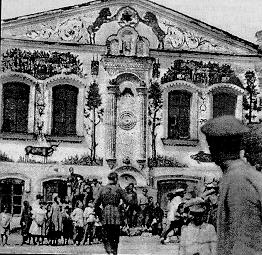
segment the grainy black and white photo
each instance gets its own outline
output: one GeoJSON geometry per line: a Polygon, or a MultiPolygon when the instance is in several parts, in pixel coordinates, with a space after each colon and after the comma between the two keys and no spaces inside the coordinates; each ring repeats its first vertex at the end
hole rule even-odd
{"type": "Polygon", "coordinates": [[[262,255],[262,0],[256,0],[67,0],[1,0],[0,135],[0,254],[48,254],[191,255],[262,255]]]}

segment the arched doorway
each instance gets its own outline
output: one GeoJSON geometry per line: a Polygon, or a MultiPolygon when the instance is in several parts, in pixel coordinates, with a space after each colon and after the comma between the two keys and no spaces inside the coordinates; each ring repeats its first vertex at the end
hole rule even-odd
{"type": "Polygon", "coordinates": [[[0,207],[2,212],[4,207],[4,206],[8,206],[8,208],[9,212],[13,215],[17,215],[21,214],[22,208],[22,202],[24,190],[24,181],[20,179],[14,178],[6,178],[0,180],[0,207]]]}
{"type": "Polygon", "coordinates": [[[115,170],[116,174],[117,172],[119,177],[119,182],[122,188],[123,187],[124,187],[131,182],[135,184],[135,186],[141,187],[147,185],[146,178],[146,177],[143,172],[139,170],[132,166],[121,166],[115,170]]]}
{"type": "Polygon", "coordinates": [[[62,199],[64,199],[67,195],[67,182],[64,180],[58,179],[54,179],[52,180],[44,181],[43,184],[43,188],[44,200],[47,201],[52,201],[53,194],[58,194],[58,196],[62,199]]]}
{"type": "Polygon", "coordinates": [[[122,188],[124,188],[130,184],[131,183],[132,183],[136,186],[137,185],[137,181],[136,180],[132,175],[128,174],[123,174],[121,175],[120,175],[119,179],[119,183],[122,188]]]}

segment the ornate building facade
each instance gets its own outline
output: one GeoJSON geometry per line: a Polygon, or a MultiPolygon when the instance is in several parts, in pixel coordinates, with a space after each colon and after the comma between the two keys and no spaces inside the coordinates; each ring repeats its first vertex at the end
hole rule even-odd
{"type": "MultiPolygon", "coordinates": [[[[254,73],[254,86],[258,89],[256,101],[258,112],[260,107],[259,88],[262,84],[262,52],[258,45],[251,43],[197,20],[146,0],[112,0],[110,1],[95,1],[84,4],[2,21],[1,51],[0,118],[0,149],[1,153],[0,174],[1,203],[6,199],[12,203],[12,211],[14,215],[20,215],[22,199],[32,200],[36,194],[41,193],[47,198],[52,192],[66,197],[66,183],[69,167],[73,166],[76,172],[89,179],[96,178],[106,182],[106,175],[111,171],[117,171],[123,186],[130,182],[134,182],[138,188],[148,186],[152,195],[165,205],[165,193],[179,187],[197,191],[202,182],[206,179],[212,180],[220,178],[220,170],[211,162],[205,139],[199,128],[210,118],[224,114],[231,114],[244,121],[246,118],[243,106],[247,83],[247,71],[254,73]]],[[[259,121],[259,113],[255,116],[259,121]]]]}

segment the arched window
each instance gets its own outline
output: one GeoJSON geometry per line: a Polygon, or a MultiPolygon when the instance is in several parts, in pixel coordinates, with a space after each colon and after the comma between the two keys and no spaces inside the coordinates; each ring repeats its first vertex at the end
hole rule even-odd
{"type": "Polygon", "coordinates": [[[52,201],[52,198],[54,193],[58,194],[58,196],[62,199],[64,199],[67,194],[67,182],[63,180],[48,180],[50,181],[45,181],[43,184],[43,192],[45,201],[52,201]]]}
{"type": "Polygon", "coordinates": [[[58,85],[53,88],[53,111],[52,134],[58,136],[65,136],[76,135],[76,126],[77,106],[78,88],[70,85],[58,85]]]}
{"type": "Polygon", "coordinates": [[[22,200],[24,189],[24,181],[20,179],[12,178],[8,178],[4,179],[0,179],[0,199],[1,211],[2,211],[4,206],[8,206],[9,212],[12,214],[20,214],[21,212],[22,204],[22,200]]]}
{"type": "Polygon", "coordinates": [[[184,91],[178,90],[174,90],[168,93],[168,138],[175,139],[186,139],[190,138],[190,105],[191,93],[184,91]]]}
{"type": "Polygon", "coordinates": [[[29,98],[30,88],[28,85],[21,83],[18,82],[14,83],[5,83],[3,86],[3,121],[2,130],[3,132],[20,133],[27,133],[28,129],[28,116],[29,98]]]}
{"type": "Polygon", "coordinates": [[[235,115],[236,106],[237,100],[237,95],[229,93],[223,92],[220,92],[213,94],[213,118],[224,115],[235,115]]]}

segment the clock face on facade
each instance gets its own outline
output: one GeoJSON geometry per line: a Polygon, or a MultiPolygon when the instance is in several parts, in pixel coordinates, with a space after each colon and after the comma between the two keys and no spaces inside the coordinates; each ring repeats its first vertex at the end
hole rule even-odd
{"type": "Polygon", "coordinates": [[[118,123],[119,121],[119,127],[122,129],[126,130],[130,130],[134,128],[137,122],[136,116],[131,112],[129,111],[122,111],[124,112],[120,113],[118,123]]]}

